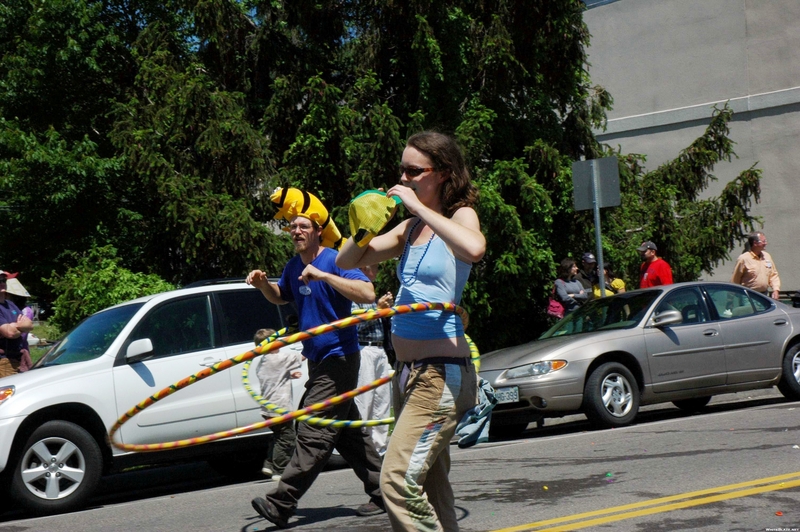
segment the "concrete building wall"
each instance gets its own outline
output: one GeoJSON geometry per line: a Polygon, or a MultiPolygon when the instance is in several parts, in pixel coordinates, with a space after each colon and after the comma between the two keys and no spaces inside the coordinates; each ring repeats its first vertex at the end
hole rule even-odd
{"type": "MultiPolygon", "coordinates": [[[[626,153],[646,154],[648,170],[674,158],[705,130],[715,104],[721,106],[727,101],[735,113],[730,132],[739,158],[719,165],[713,171],[719,180],[708,189],[707,196],[717,196],[727,182],[754,164],[763,171],[761,201],[750,210],[763,218],[769,249],[781,274],[783,290],[800,289],[800,246],[798,241],[800,194],[800,45],[800,0],[621,0],[587,10],[584,17],[593,39],[588,51],[592,81],[608,89],[615,101],[606,132],[597,132],[600,141],[619,147],[626,153]]],[[[708,279],[728,280],[733,261],[720,265],[708,279]]],[[[733,259],[742,251],[739,247],[731,252],[733,259]]]]}

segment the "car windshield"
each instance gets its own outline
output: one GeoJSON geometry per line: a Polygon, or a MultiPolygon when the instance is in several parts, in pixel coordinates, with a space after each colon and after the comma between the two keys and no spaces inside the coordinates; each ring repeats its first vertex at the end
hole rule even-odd
{"type": "Polygon", "coordinates": [[[625,293],[610,297],[594,299],[572,313],[567,315],[550,329],[541,335],[540,339],[613,329],[626,329],[635,327],[644,317],[655,299],[661,294],[661,290],[650,290],[645,292],[625,293]]]}
{"type": "Polygon", "coordinates": [[[91,360],[103,355],[120,332],[138,310],[142,307],[143,303],[136,303],[113,308],[93,315],[87,318],[56,344],[36,363],[35,368],[49,366],[66,364],[91,360]]]}

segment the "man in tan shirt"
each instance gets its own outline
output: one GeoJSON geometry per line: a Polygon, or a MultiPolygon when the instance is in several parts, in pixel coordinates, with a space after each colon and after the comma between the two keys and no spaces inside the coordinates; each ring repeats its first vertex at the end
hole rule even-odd
{"type": "Polygon", "coordinates": [[[777,300],[780,296],[780,278],[776,267],[771,257],[765,250],[767,240],[763,232],[755,232],[748,235],[749,250],[738,257],[731,280],[732,283],[738,284],[767,295],[770,286],[772,290],[772,298],[777,300]]]}

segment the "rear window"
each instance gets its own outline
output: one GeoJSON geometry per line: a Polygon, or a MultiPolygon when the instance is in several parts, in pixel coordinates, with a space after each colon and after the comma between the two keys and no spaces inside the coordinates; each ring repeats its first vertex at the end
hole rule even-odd
{"type": "Polygon", "coordinates": [[[218,304],[221,332],[224,345],[231,345],[252,342],[257,329],[268,328],[279,330],[282,326],[281,314],[277,306],[269,302],[259,290],[255,289],[215,292],[218,304]]]}

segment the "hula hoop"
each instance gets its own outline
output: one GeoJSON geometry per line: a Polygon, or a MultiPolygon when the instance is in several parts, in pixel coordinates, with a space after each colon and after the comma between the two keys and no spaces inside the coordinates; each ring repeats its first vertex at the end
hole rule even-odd
{"type": "MultiPolygon", "coordinates": [[[[319,426],[338,428],[351,428],[370,427],[390,424],[395,422],[395,417],[373,420],[335,420],[328,418],[309,416],[305,415],[295,419],[296,421],[319,426]]],[[[260,405],[270,411],[282,415],[291,412],[272,403],[254,390],[250,383],[249,372],[253,359],[244,362],[241,375],[243,386],[250,396],[260,405]]],[[[475,367],[477,373],[480,368],[480,354],[475,344],[469,336],[464,334],[469,347],[471,361],[475,367]]],[[[264,346],[287,333],[288,329],[284,328],[271,335],[262,342],[264,346]]],[[[368,310],[362,310],[352,315],[364,314],[368,310]]]]}
{"type": "MultiPolygon", "coordinates": [[[[303,422],[314,425],[337,428],[351,428],[368,427],[391,424],[396,421],[394,417],[374,420],[333,420],[329,418],[306,416],[296,417],[296,421],[303,422]]],[[[250,396],[260,405],[270,411],[281,415],[291,412],[273,403],[272,403],[254,390],[250,382],[249,373],[249,369],[253,361],[252,359],[245,362],[243,366],[241,375],[243,386],[250,396]]],[[[477,373],[480,368],[480,354],[475,344],[468,335],[465,334],[465,338],[468,344],[470,351],[470,357],[477,373]]],[[[285,333],[280,331],[267,339],[264,343],[269,343],[280,335],[285,333]]]]}
{"type": "MultiPolygon", "coordinates": [[[[390,424],[394,422],[396,418],[392,417],[376,420],[338,420],[329,418],[315,417],[308,415],[303,415],[294,419],[297,421],[313,425],[336,428],[352,428],[369,427],[390,424]]],[[[254,390],[250,384],[249,373],[249,368],[253,361],[252,359],[245,362],[242,369],[242,380],[244,388],[253,399],[259,404],[271,412],[275,412],[281,415],[290,413],[290,411],[270,402],[254,390]]],[[[386,381],[376,384],[380,379],[372,382],[370,385],[375,384],[375,388],[385,383],[386,381]]],[[[389,376],[393,376],[394,372],[390,372],[389,376]]]]}
{"type": "Polygon", "coordinates": [[[295,419],[310,413],[325,409],[375,388],[391,380],[393,373],[364,386],[294,412],[245,426],[198,437],[167,442],[148,444],[126,444],[114,440],[114,435],[125,423],[150,406],[176,392],[194,383],[260,355],[268,353],[293,343],[335,330],[353,326],[366,321],[406,313],[435,310],[454,312],[465,320],[466,312],[463,308],[451,303],[415,303],[383,309],[377,309],[341,319],[262,344],[247,352],[217,363],[166,387],[147,398],[124,413],[109,430],[108,437],[109,443],[117,448],[128,451],[144,452],[165,450],[201,444],[242,434],[295,419]]]}

